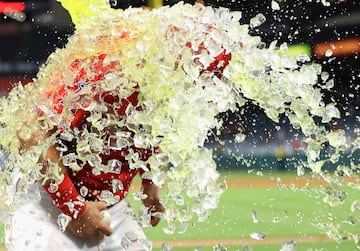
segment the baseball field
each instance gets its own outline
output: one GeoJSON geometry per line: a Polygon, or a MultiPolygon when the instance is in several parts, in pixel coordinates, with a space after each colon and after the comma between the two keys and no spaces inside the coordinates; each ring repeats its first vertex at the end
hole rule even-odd
{"type": "MultiPolygon", "coordinates": [[[[148,237],[154,242],[154,250],[172,250],[176,251],[195,250],[248,250],[258,251],[273,250],[289,251],[298,250],[312,251],[317,250],[339,250],[344,251],[357,249],[356,244],[351,240],[336,241],[326,236],[325,230],[318,227],[319,224],[334,221],[346,221],[348,216],[345,212],[349,211],[350,204],[358,195],[351,190],[347,191],[347,199],[341,206],[331,207],[323,202],[323,192],[327,185],[325,181],[318,179],[312,179],[308,177],[298,177],[292,172],[271,172],[259,174],[235,171],[222,171],[221,179],[226,179],[228,188],[222,196],[218,208],[213,211],[209,219],[204,222],[194,222],[189,225],[188,230],[184,233],[165,234],[163,230],[165,223],[161,223],[157,228],[145,228],[148,237]]],[[[356,224],[341,225],[341,231],[360,232],[356,224]]],[[[132,200],[132,196],[128,197],[135,208],[139,202],[132,200]]],[[[357,177],[347,180],[347,182],[358,183],[357,177]]]]}
{"type": "MultiPolygon", "coordinates": [[[[349,211],[350,204],[358,195],[352,190],[347,191],[348,199],[341,206],[332,207],[322,201],[327,184],[324,180],[307,177],[297,177],[295,172],[271,172],[259,174],[235,171],[222,171],[222,179],[227,180],[228,188],[221,198],[220,204],[207,221],[202,223],[192,223],[186,232],[167,235],[163,233],[162,228],[165,224],[152,229],[146,229],[147,234],[154,242],[155,250],[170,250],[166,247],[171,247],[173,251],[192,250],[202,247],[201,250],[224,250],[221,246],[231,250],[251,250],[255,251],[276,250],[286,251],[301,250],[330,250],[357,250],[354,241],[344,240],[338,242],[326,236],[325,230],[318,227],[319,224],[327,223],[333,219],[346,222],[348,216],[344,212],[349,211]],[[214,249],[217,245],[221,249],[214,249]],[[296,249],[289,249],[292,245],[296,249]]],[[[349,224],[341,227],[340,231],[360,232],[356,225],[349,224]]],[[[346,181],[353,183],[358,182],[357,178],[351,178],[346,181]]]]}

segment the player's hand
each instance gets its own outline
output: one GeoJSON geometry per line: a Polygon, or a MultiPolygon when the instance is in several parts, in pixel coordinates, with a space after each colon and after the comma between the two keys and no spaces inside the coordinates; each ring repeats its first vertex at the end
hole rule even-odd
{"type": "Polygon", "coordinates": [[[147,195],[147,196],[143,201],[144,206],[148,208],[149,212],[152,216],[151,217],[150,225],[155,226],[159,223],[161,218],[156,216],[158,212],[159,213],[161,214],[161,213],[165,212],[165,208],[163,206],[160,201],[160,188],[155,185],[151,183],[145,183],[147,184],[143,184],[143,193],[147,195]]]}
{"type": "Polygon", "coordinates": [[[156,213],[164,213],[165,211],[165,209],[162,204],[158,201],[154,203],[149,207],[149,212],[152,216],[151,217],[150,223],[153,227],[157,225],[160,222],[161,218],[156,216],[156,213]]]}
{"type": "Polygon", "coordinates": [[[105,202],[86,202],[87,206],[86,211],[76,219],[71,220],[68,226],[68,230],[77,237],[85,239],[90,239],[98,241],[103,239],[105,235],[112,235],[112,229],[101,219],[100,214],[101,210],[106,210],[106,206],[105,202]]]}

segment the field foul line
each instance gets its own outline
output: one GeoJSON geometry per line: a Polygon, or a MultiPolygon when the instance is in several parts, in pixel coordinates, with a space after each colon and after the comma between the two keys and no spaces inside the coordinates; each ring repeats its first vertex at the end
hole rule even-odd
{"type": "Polygon", "coordinates": [[[177,240],[157,241],[153,241],[153,248],[159,248],[165,243],[173,247],[186,247],[209,246],[214,246],[220,244],[226,246],[236,246],[253,245],[276,244],[281,244],[288,241],[294,241],[297,243],[325,242],[335,242],[334,240],[325,235],[314,236],[302,237],[298,236],[288,237],[270,237],[259,240],[248,238],[224,239],[200,240],[199,239],[195,240],[177,240]]]}

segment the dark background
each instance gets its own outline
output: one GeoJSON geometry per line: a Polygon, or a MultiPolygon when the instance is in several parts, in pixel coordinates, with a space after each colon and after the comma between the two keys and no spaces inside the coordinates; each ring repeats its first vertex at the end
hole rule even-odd
{"type": "MultiPolygon", "coordinates": [[[[333,122],[341,128],[351,131],[355,126],[359,127],[359,123],[355,117],[360,115],[359,109],[360,101],[359,89],[360,85],[360,63],[359,59],[360,47],[360,5],[357,0],[351,1],[333,1],[327,6],[320,1],[311,0],[295,0],[279,1],[280,10],[272,10],[270,0],[206,0],[204,4],[216,7],[225,7],[235,10],[242,11],[241,23],[249,23],[250,19],[260,12],[266,16],[266,22],[260,26],[249,31],[250,34],[261,36],[264,42],[269,43],[274,40],[278,40],[278,44],[285,42],[290,45],[305,44],[313,48],[320,43],[336,41],[342,41],[352,38],[358,39],[359,43],[351,53],[334,57],[319,58],[313,55],[313,61],[320,63],[335,81],[335,86],[331,93],[323,93],[327,102],[336,101],[343,117],[338,121],[333,122]]],[[[26,7],[24,14],[26,18],[20,22],[16,20],[16,16],[0,14],[0,94],[5,95],[10,90],[12,83],[20,80],[25,83],[31,80],[36,74],[39,68],[45,61],[49,54],[57,48],[62,48],[66,44],[68,36],[73,33],[74,27],[67,12],[54,0],[38,0],[28,1],[24,0],[26,7]]],[[[250,105],[243,108],[242,113],[246,115],[232,114],[224,115],[229,123],[223,133],[224,137],[231,135],[241,127],[245,131],[255,133],[254,126],[261,127],[268,125],[275,128],[264,116],[259,108],[250,105]]],[[[130,4],[134,7],[146,4],[145,0],[118,0],[114,8],[127,8],[130,4]]],[[[164,0],[165,4],[175,4],[176,0],[164,0]]],[[[16,2],[7,0],[1,2],[16,2]]],[[[269,135],[273,134],[269,128],[269,135]]]]}

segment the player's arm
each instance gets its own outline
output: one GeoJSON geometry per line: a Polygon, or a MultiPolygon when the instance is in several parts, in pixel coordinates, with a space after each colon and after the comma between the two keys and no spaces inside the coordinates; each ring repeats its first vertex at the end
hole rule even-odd
{"type": "MultiPolygon", "coordinates": [[[[142,202],[144,206],[148,208],[151,215],[151,219],[150,223],[152,226],[156,226],[159,223],[160,219],[159,214],[165,212],[165,208],[163,206],[161,202],[161,192],[159,187],[153,183],[153,181],[149,179],[143,178],[142,179],[142,192],[146,195],[142,202]]],[[[158,154],[160,152],[160,148],[158,147],[154,147],[156,148],[150,150],[148,149],[142,149],[138,148],[136,149],[137,151],[140,155],[141,160],[145,161],[151,156],[154,154],[158,154]]],[[[142,176],[144,174],[144,170],[140,169],[138,173],[142,176]]],[[[148,168],[151,169],[150,165],[148,165],[148,168]]]]}
{"type": "MultiPolygon", "coordinates": [[[[42,173],[46,176],[49,176],[49,165],[56,163],[59,167],[55,176],[63,178],[61,182],[50,179],[48,179],[44,182],[43,186],[53,200],[55,204],[65,215],[69,216],[71,220],[66,229],[73,234],[81,238],[89,238],[97,240],[101,239],[105,235],[110,235],[112,232],[111,228],[103,222],[100,216],[100,212],[106,209],[105,202],[86,202],[80,199],[78,192],[75,187],[68,174],[67,168],[63,164],[61,160],[60,155],[54,144],[48,148],[46,152],[39,160],[43,165],[42,173]],[[54,190],[54,185],[58,188],[54,190]]],[[[56,129],[44,133],[39,130],[28,140],[24,140],[18,135],[20,143],[20,149],[25,150],[36,145],[43,140],[55,133],[56,129]]]]}
{"type": "Polygon", "coordinates": [[[44,184],[44,187],[52,198],[58,208],[65,214],[71,217],[71,220],[67,228],[71,233],[81,238],[89,238],[97,240],[102,239],[104,235],[110,235],[112,232],[111,228],[103,222],[100,216],[100,212],[106,209],[106,205],[105,202],[86,202],[80,199],[79,195],[67,172],[67,170],[60,160],[60,155],[55,145],[48,148],[44,162],[58,163],[64,177],[61,183],[57,185],[58,187],[56,191],[51,191],[51,186],[53,181],[49,181],[44,184]]]}

